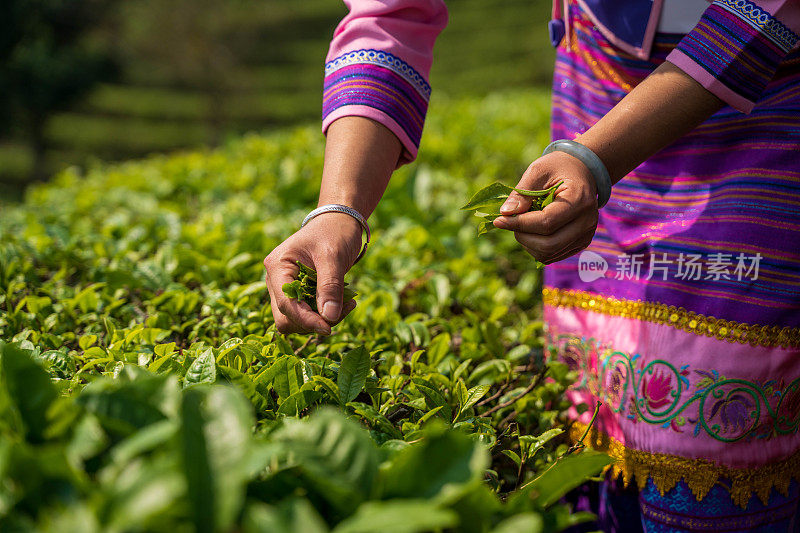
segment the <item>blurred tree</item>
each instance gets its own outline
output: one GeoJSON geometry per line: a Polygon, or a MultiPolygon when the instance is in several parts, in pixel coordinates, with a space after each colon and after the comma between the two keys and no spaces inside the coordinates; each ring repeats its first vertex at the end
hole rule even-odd
{"type": "Polygon", "coordinates": [[[112,59],[99,42],[94,42],[89,38],[113,0],[2,0],[0,11],[0,100],[5,121],[1,126],[20,131],[30,146],[34,161],[32,175],[34,179],[43,179],[46,173],[45,151],[46,147],[44,132],[48,118],[56,111],[66,108],[82,97],[99,81],[112,77],[116,71],[112,59]]]}
{"type": "Polygon", "coordinates": [[[208,143],[218,145],[223,135],[226,121],[225,100],[232,92],[231,76],[240,60],[231,48],[241,39],[242,33],[246,33],[248,9],[259,8],[255,0],[138,0],[124,4],[125,14],[122,18],[124,25],[120,44],[124,53],[134,54],[133,60],[145,60],[155,69],[167,70],[170,77],[178,87],[198,91],[205,95],[207,104],[205,116],[209,134],[208,143]]]}

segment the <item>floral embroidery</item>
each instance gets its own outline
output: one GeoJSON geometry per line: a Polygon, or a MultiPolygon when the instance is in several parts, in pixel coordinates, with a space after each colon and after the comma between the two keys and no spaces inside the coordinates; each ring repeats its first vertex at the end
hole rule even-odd
{"type": "Polygon", "coordinates": [[[688,364],[678,367],[662,359],[646,360],[638,354],[632,355],[613,350],[592,339],[579,338],[572,335],[557,335],[550,340],[558,356],[573,370],[579,372],[574,389],[584,390],[601,399],[612,411],[622,414],[634,423],[644,423],[683,433],[689,423],[695,437],[704,434],[722,442],[758,439],[768,439],[797,433],[800,426],[800,377],[786,384],[785,380],[760,382],[726,377],[714,369],[691,369],[688,364]]]}

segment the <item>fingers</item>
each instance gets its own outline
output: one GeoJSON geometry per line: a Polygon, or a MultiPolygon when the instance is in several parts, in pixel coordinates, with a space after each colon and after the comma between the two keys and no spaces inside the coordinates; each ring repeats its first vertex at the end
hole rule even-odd
{"type": "MultiPolygon", "coordinates": [[[[536,190],[546,188],[549,175],[539,169],[540,165],[535,161],[526,169],[515,188],[530,190],[536,190]]],[[[527,212],[531,208],[532,202],[531,198],[524,196],[514,190],[499,210],[502,215],[513,215],[527,212]]]]}
{"type": "Polygon", "coordinates": [[[342,313],[343,303],[344,277],[348,267],[345,263],[343,254],[336,254],[322,259],[317,259],[315,265],[317,272],[317,308],[324,319],[329,323],[337,323],[342,313]]]}
{"type": "Polygon", "coordinates": [[[344,306],[339,318],[333,325],[336,325],[346,318],[347,315],[354,310],[357,305],[356,300],[351,299],[346,302],[344,302],[344,306]]]}
{"type": "MultiPolygon", "coordinates": [[[[532,201],[530,198],[526,197],[515,191],[513,191],[500,208],[500,213],[504,215],[513,215],[526,212],[532,207],[532,201]]],[[[518,184],[517,188],[524,188],[518,184]]]]}
{"type": "Polygon", "coordinates": [[[512,231],[544,235],[551,235],[582,213],[576,212],[569,201],[557,197],[553,202],[540,211],[527,212],[514,216],[501,216],[494,220],[495,227],[512,231]]]}
{"type": "Polygon", "coordinates": [[[541,262],[546,264],[566,258],[588,246],[592,239],[596,230],[597,220],[596,214],[587,213],[557,230],[549,235],[543,235],[516,231],[515,238],[531,255],[541,262]]]}
{"type": "Polygon", "coordinates": [[[289,298],[283,293],[282,286],[294,280],[299,271],[295,263],[287,258],[275,259],[269,256],[264,260],[267,271],[266,279],[276,328],[282,333],[297,333],[314,331],[324,335],[330,334],[330,325],[317,314],[313,312],[307,304],[289,298]]]}

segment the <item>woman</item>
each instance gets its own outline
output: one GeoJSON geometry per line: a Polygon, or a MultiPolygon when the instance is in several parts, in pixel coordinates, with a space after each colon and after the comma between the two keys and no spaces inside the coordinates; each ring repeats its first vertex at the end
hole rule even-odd
{"type": "MultiPolygon", "coordinates": [[[[563,181],[554,202],[540,212],[529,212],[527,199],[512,193],[494,225],[511,232],[532,256],[545,263],[545,318],[553,350],[582,374],[571,393],[574,404],[605,402],[590,443],[617,458],[610,481],[602,484],[598,512],[605,530],[634,531],[733,530],[791,531],[797,511],[800,445],[800,57],[796,47],[800,30],[800,3],[796,0],[665,0],[572,0],[554,5],[551,35],[558,46],[553,98],[553,138],[566,141],[530,165],[517,187],[538,190],[563,181]]],[[[433,0],[350,0],[350,12],[334,33],[326,65],[323,127],[327,141],[319,205],[342,204],[357,212],[315,211],[305,225],[266,257],[267,280],[277,328],[284,332],[329,332],[355,305],[342,300],[343,276],[360,254],[362,225],[376,206],[394,168],[415,158],[430,91],[427,81],[434,40],[448,20],[444,4],[433,0]],[[296,275],[295,260],[313,264],[319,272],[318,314],[283,296],[280,287],[296,275]]],[[[578,433],[590,416],[574,413],[578,433]]]]}

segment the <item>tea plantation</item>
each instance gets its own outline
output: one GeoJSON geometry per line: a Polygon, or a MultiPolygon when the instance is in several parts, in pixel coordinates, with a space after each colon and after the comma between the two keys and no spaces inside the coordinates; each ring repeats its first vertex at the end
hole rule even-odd
{"type": "Polygon", "coordinates": [[[0,531],[245,531],[294,532],[555,531],[588,518],[560,500],[567,491],[600,472],[610,459],[566,442],[563,392],[574,377],[562,363],[548,362],[540,317],[540,272],[511,236],[499,231],[478,238],[475,218],[457,208],[478,188],[496,180],[512,185],[547,142],[548,95],[542,92],[503,92],[480,99],[434,98],[419,161],[398,171],[372,220],[373,245],[347,279],[358,292],[358,307],[329,337],[280,335],[275,332],[263,280],[263,256],[294,231],[316,201],[324,142],[317,125],[239,139],[216,151],[185,153],[62,173],[50,183],[32,188],[23,203],[0,208],[0,531]]]}

